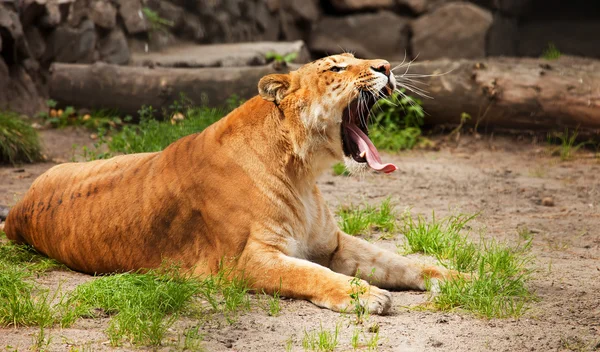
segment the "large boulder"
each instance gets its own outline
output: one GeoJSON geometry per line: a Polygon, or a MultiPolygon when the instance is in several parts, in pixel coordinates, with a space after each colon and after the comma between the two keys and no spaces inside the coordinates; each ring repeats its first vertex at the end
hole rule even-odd
{"type": "Polygon", "coordinates": [[[129,34],[134,34],[146,32],[149,28],[147,21],[142,11],[142,5],[140,0],[117,0],[119,8],[118,12],[120,16],[123,20],[126,29],[129,34]]]}
{"type": "Polygon", "coordinates": [[[198,13],[201,21],[205,28],[207,41],[214,43],[228,43],[249,41],[272,40],[278,39],[280,26],[278,17],[276,12],[270,10],[270,7],[267,2],[260,0],[230,0],[228,1],[197,1],[196,13],[198,13]]]}
{"type": "Polygon", "coordinates": [[[95,50],[97,38],[94,23],[88,19],[81,22],[78,28],[71,28],[67,23],[63,24],[56,28],[48,38],[46,51],[43,61],[47,62],[82,63],[91,63],[95,61],[95,50]]]}
{"type": "Polygon", "coordinates": [[[491,12],[473,4],[460,2],[446,4],[439,7],[432,12],[424,15],[413,21],[412,26],[412,54],[422,59],[453,58],[475,58],[486,57],[486,35],[492,23],[493,19],[491,12]]]}
{"type": "Polygon", "coordinates": [[[360,58],[383,58],[393,61],[402,60],[408,50],[409,42],[409,19],[387,11],[382,12],[351,15],[342,17],[323,17],[316,25],[311,34],[309,47],[312,52],[324,55],[338,53],[344,51],[354,52],[360,58]]]}
{"type": "Polygon", "coordinates": [[[102,38],[98,42],[98,47],[100,58],[103,61],[107,63],[114,64],[123,65],[128,63],[130,58],[130,53],[126,37],[121,29],[115,28],[109,34],[102,38]]]}
{"type": "Polygon", "coordinates": [[[153,10],[162,18],[170,22],[171,25],[169,29],[179,37],[194,41],[200,41],[205,38],[205,30],[198,15],[192,13],[183,7],[165,1],[157,0],[150,0],[147,5],[153,10]]]}
{"type": "Polygon", "coordinates": [[[316,22],[320,18],[321,14],[320,8],[318,0],[308,0],[304,1],[284,1],[278,6],[271,4],[271,8],[277,8],[279,11],[279,17],[281,24],[282,35],[287,41],[300,40],[305,40],[309,37],[312,24],[316,22]]]}
{"type": "Polygon", "coordinates": [[[95,25],[101,28],[107,29],[111,29],[115,27],[116,23],[116,19],[117,11],[115,7],[108,1],[104,0],[99,0],[93,2],[90,7],[89,11],[89,15],[95,25]]]}

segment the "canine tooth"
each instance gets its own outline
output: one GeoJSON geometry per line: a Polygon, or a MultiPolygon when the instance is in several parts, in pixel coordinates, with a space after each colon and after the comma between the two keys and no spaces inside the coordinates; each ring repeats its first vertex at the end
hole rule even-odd
{"type": "Polygon", "coordinates": [[[361,158],[365,158],[366,154],[366,151],[364,151],[359,155],[361,158]]]}

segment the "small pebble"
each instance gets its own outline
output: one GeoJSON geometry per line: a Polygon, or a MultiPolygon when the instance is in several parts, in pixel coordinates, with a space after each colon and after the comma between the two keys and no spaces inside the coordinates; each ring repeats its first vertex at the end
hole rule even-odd
{"type": "Polygon", "coordinates": [[[547,206],[550,207],[555,205],[554,201],[552,197],[546,197],[542,199],[541,203],[543,206],[547,206]]]}

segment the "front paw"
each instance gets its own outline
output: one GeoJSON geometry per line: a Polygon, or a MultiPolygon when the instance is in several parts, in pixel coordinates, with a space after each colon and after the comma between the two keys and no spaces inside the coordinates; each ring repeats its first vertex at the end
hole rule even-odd
{"type": "Polygon", "coordinates": [[[370,286],[367,292],[363,296],[360,300],[362,306],[367,308],[368,312],[372,314],[382,315],[387,313],[391,307],[392,299],[391,293],[389,291],[381,289],[375,286],[370,286]]]}

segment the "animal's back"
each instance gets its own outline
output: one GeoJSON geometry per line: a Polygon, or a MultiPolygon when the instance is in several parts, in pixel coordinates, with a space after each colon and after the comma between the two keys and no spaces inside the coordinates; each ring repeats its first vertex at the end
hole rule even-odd
{"type": "MultiPolygon", "coordinates": [[[[129,227],[141,225],[139,206],[133,206],[147,198],[145,184],[158,175],[152,172],[160,153],[142,153],[83,163],[68,163],[55,166],[37,178],[22,200],[11,209],[6,222],[5,231],[9,239],[34,246],[39,251],[53,258],[57,258],[72,268],[86,272],[104,272],[128,270],[135,259],[118,250],[110,247],[118,243],[127,243],[126,233],[129,227]],[[99,251],[107,254],[102,258],[92,258],[88,255],[91,251],[99,251]]],[[[131,243],[133,247],[141,244],[131,243]]]]}

